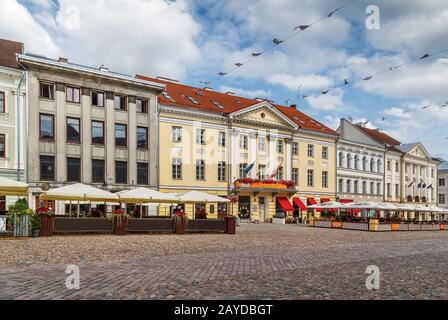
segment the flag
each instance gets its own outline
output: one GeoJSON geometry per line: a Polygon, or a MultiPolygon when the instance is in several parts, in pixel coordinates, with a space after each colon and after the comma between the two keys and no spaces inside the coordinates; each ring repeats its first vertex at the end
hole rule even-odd
{"type": "Polygon", "coordinates": [[[409,189],[411,186],[413,186],[414,182],[413,180],[408,186],[409,189]]]}
{"type": "Polygon", "coordinates": [[[249,172],[251,171],[255,164],[255,161],[243,170],[243,177],[246,177],[249,172]]]}
{"type": "Polygon", "coordinates": [[[277,176],[278,171],[281,167],[283,162],[283,158],[281,161],[281,162],[277,168],[271,173],[270,178],[271,179],[272,179],[277,176]]]}
{"type": "Polygon", "coordinates": [[[433,189],[432,184],[431,184],[427,186],[427,189],[433,189]]]}
{"type": "Polygon", "coordinates": [[[422,183],[420,182],[417,186],[417,188],[421,188],[422,187],[422,183]]]}
{"type": "Polygon", "coordinates": [[[422,187],[423,189],[427,188],[427,187],[426,183],[423,183],[422,187]]]}

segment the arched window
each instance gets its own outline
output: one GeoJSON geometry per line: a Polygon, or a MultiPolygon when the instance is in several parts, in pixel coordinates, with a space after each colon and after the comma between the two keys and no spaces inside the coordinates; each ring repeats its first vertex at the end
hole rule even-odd
{"type": "Polygon", "coordinates": [[[339,152],[339,167],[343,167],[343,160],[344,156],[342,152],[339,152]]]}
{"type": "Polygon", "coordinates": [[[357,155],[355,155],[354,160],[355,164],[354,162],[355,168],[357,170],[359,170],[359,156],[357,155]]]}
{"type": "Polygon", "coordinates": [[[338,188],[339,188],[339,192],[343,192],[343,179],[339,179],[338,188]]]}
{"type": "Polygon", "coordinates": [[[352,190],[351,185],[351,180],[347,180],[346,185],[346,191],[347,193],[351,193],[352,192],[351,188],[352,190]]]}
{"type": "Polygon", "coordinates": [[[362,169],[365,171],[367,171],[367,162],[368,164],[367,159],[364,155],[362,162],[363,160],[363,165],[362,169]]]}
{"type": "Polygon", "coordinates": [[[378,159],[377,162],[377,172],[382,172],[382,163],[380,159],[378,159]]]}
{"type": "Polygon", "coordinates": [[[368,182],[364,181],[362,183],[362,192],[363,194],[367,194],[367,183],[368,182]]]}
{"type": "Polygon", "coordinates": [[[419,196],[415,196],[415,202],[420,202],[420,197],[419,196]]]}
{"type": "Polygon", "coordinates": [[[354,182],[354,193],[357,194],[359,193],[359,183],[356,179],[354,182]]]}
{"type": "Polygon", "coordinates": [[[381,193],[381,183],[377,183],[377,188],[376,189],[377,193],[376,194],[380,195],[381,193]]]}
{"type": "Polygon", "coordinates": [[[407,198],[407,202],[412,202],[413,200],[412,196],[410,195],[408,195],[407,198]]]}
{"type": "Polygon", "coordinates": [[[348,169],[352,168],[352,156],[349,152],[347,155],[347,168],[350,168],[348,169]]]}
{"type": "Polygon", "coordinates": [[[370,171],[373,172],[375,171],[375,162],[373,158],[371,158],[370,163],[370,171]]]}
{"type": "Polygon", "coordinates": [[[424,196],[423,195],[421,199],[423,203],[426,203],[427,202],[427,198],[424,196]]]}

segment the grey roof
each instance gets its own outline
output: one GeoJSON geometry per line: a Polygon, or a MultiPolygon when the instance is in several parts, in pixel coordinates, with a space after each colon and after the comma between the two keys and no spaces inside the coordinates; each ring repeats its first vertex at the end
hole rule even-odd
{"type": "Polygon", "coordinates": [[[440,160],[443,162],[438,166],[438,170],[447,170],[448,172],[448,161],[445,160],[440,158],[440,160]]]}
{"type": "Polygon", "coordinates": [[[412,149],[418,144],[420,143],[417,142],[413,142],[415,143],[402,144],[396,147],[398,148],[398,149],[404,153],[406,153],[410,151],[412,149]]]}

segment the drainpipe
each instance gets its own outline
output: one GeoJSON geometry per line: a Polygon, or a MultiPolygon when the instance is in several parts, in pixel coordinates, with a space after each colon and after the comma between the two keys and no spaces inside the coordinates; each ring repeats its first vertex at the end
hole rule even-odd
{"type": "Polygon", "coordinates": [[[22,131],[21,122],[21,107],[20,103],[21,87],[24,79],[25,79],[27,72],[25,67],[17,60],[19,64],[24,70],[22,73],[19,83],[17,87],[17,95],[16,99],[17,99],[16,103],[17,109],[17,181],[20,181],[21,161],[21,129],[22,131]]]}

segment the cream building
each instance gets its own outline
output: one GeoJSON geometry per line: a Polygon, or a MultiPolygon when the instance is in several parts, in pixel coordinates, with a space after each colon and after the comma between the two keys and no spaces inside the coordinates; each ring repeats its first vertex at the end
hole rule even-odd
{"type": "MultiPolygon", "coordinates": [[[[26,106],[26,95],[25,76],[24,72],[20,70],[15,55],[23,52],[23,44],[16,42],[0,39],[0,175],[9,178],[21,181],[25,181],[25,169],[26,163],[25,150],[25,143],[26,139],[25,132],[26,106]]],[[[18,199],[14,196],[8,196],[4,197],[0,197],[0,212],[4,211],[18,199]]]]}
{"type": "MultiPolygon", "coordinates": [[[[267,100],[238,97],[232,93],[220,93],[208,88],[196,88],[180,84],[173,79],[138,77],[166,85],[166,90],[159,96],[160,128],[160,164],[159,178],[161,191],[176,193],[181,193],[192,190],[198,190],[239,200],[230,207],[214,204],[196,206],[196,212],[205,210],[209,217],[222,217],[227,212],[238,213],[242,219],[269,221],[277,211],[284,211],[285,206],[295,207],[297,213],[298,205],[305,206],[309,203],[336,199],[336,171],[335,154],[337,133],[292,107],[279,106],[267,100]],[[252,169],[245,174],[244,169],[252,165],[252,169]],[[268,179],[271,174],[276,176],[272,179],[268,179]]],[[[306,208],[301,214],[307,216],[306,208]]],[[[187,211],[192,212],[190,206],[187,211]]]]}
{"type": "MultiPolygon", "coordinates": [[[[438,170],[438,188],[437,203],[440,207],[448,209],[448,161],[444,161],[439,165],[438,170]]],[[[444,220],[448,220],[448,214],[444,213],[442,217],[444,220]]]]}
{"type": "MultiPolygon", "coordinates": [[[[89,184],[114,192],[140,185],[157,188],[158,182],[158,129],[157,96],[164,88],[163,84],[143,80],[109,71],[106,67],[92,68],[71,63],[63,58],[56,60],[34,55],[19,55],[18,60],[27,70],[27,94],[29,109],[27,126],[28,142],[26,146],[28,153],[28,179],[33,197],[31,204],[35,206],[49,205],[38,201],[38,195],[45,190],[76,182],[89,184]]],[[[57,202],[55,208],[58,214],[64,213],[64,202],[57,202]]]]}

